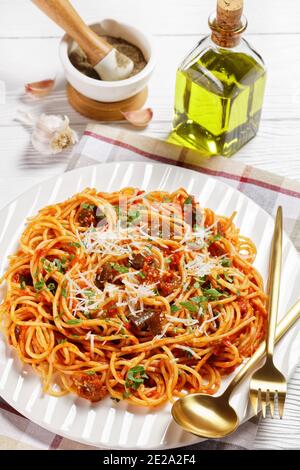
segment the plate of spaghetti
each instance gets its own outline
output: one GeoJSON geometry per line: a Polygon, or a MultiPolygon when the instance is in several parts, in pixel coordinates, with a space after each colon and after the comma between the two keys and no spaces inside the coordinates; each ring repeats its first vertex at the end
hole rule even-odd
{"type": "MultiPolygon", "coordinates": [[[[22,414],[49,430],[75,440],[100,447],[119,448],[166,448],[195,443],[198,439],[180,430],[170,417],[170,405],[183,394],[197,392],[215,394],[224,389],[238,367],[252,355],[266,335],[266,299],[264,285],[268,269],[268,256],[273,227],[273,219],[241,193],[211,178],[192,171],[161,164],[127,162],[98,165],[70,172],[34,188],[1,211],[1,294],[0,315],[3,332],[0,342],[0,392],[3,398],[22,414]]],[[[297,297],[296,279],[300,274],[299,257],[290,240],[285,235],[281,316],[297,297]]],[[[294,346],[300,332],[296,324],[276,350],[276,362],[289,376],[300,357],[294,346]]],[[[242,422],[251,417],[245,382],[232,398],[242,422]]]]}

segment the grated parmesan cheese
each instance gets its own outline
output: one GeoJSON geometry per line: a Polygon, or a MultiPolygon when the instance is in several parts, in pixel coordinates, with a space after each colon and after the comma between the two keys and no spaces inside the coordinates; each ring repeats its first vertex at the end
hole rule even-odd
{"type": "Polygon", "coordinates": [[[219,260],[215,258],[209,258],[207,254],[198,254],[195,259],[186,264],[185,267],[187,275],[190,276],[202,277],[211,273],[213,269],[220,267],[219,262],[219,260]]]}
{"type": "MultiPolygon", "coordinates": [[[[212,322],[216,322],[214,321],[219,318],[220,314],[219,312],[216,316],[213,316],[213,317],[206,320],[202,323],[200,327],[198,327],[199,332],[202,334],[204,329],[204,325],[208,324],[212,322]]],[[[208,336],[206,332],[204,333],[208,336]]]]}
{"type": "Polygon", "coordinates": [[[199,359],[201,359],[201,355],[200,357],[191,347],[180,345],[175,345],[175,348],[180,349],[186,351],[196,358],[199,359]]]}
{"type": "Polygon", "coordinates": [[[90,346],[91,356],[93,359],[94,353],[94,343],[95,335],[90,331],[86,334],[85,339],[90,341],[90,346]]]}
{"type": "Polygon", "coordinates": [[[198,324],[199,322],[198,320],[190,318],[179,318],[174,316],[168,315],[166,315],[166,319],[171,322],[176,323],[181,323],[187,326],[192,326],[198,324]]]}

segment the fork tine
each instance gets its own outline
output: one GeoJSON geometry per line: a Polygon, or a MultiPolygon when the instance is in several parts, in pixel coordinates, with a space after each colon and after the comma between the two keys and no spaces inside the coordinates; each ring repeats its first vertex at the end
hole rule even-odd
{"type": "Polygon", "coordinates": [[[270,398],[269,389],[267,389],[266,392],[266,412],[267,414],[267,410],[269,406],[270,402],[270,398]]]}
{"type": "Polygon", "coordinates": [[[274,418],[275,401],[276,396],[276,392],[271,391],[267,391],[269,392],[269,404],[271,417],[274,418]]]}
{"type": "Polygon", "coordinates": [[[282,392],[278,393],[278,407],[280,419],[284,418],[283,417],[284,407],[285,402],[286,394],[285,392],[282,392]]]}
{"type": "Polygon", "coordinates": [[[263,418],[267,417],[266,416],[266,392],[263,390],[259,389],[259,399],[261,403],[262,413],[263,418]]]}
{"type": "Polygon", "coordinates": [[[250,389],[250,400],[253,410],[256,416],[258,413],[258,395],[257,390],[254,389],[250,389]]]}

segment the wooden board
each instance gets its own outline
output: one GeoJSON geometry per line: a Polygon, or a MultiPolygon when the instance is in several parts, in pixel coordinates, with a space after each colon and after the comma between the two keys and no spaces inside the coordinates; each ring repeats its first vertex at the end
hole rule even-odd
{"type": "Polygon", "coordinates": [[[136,95],[132,97],[122,101],[111,103],[100,102],[95,100],[90,99],[80,93],[69,84],[67,84],[67,94],[69,102],[74,109],[82,115],[90,119],[101,121],[119,121],[124,119],[123,112],[137,110],[141,109],[147,100],[148,94],[148,89],[146,88],[136,95]]]}

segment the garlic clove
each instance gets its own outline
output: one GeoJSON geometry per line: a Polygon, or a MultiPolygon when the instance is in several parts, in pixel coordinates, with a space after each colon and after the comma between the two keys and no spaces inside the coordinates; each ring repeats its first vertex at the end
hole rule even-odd
{"type": "Polygon", "coordinates": [[[146,109],[142,109],[134,111],[122,112],[122,114],[126,120],[136,127],[146,127],[153,117],[153,110],[150,108],[144,108],[146,109]]]}
{"type": "Polygon", "coordinates": [[[27,94],[33,97],[37,98],[41,98],[47,96],[52,90],[54,88],[55,80],[51,79],[47,79],[45,80],[39,81],[26,84],[25,86],[25,90],[27,94]]]}

